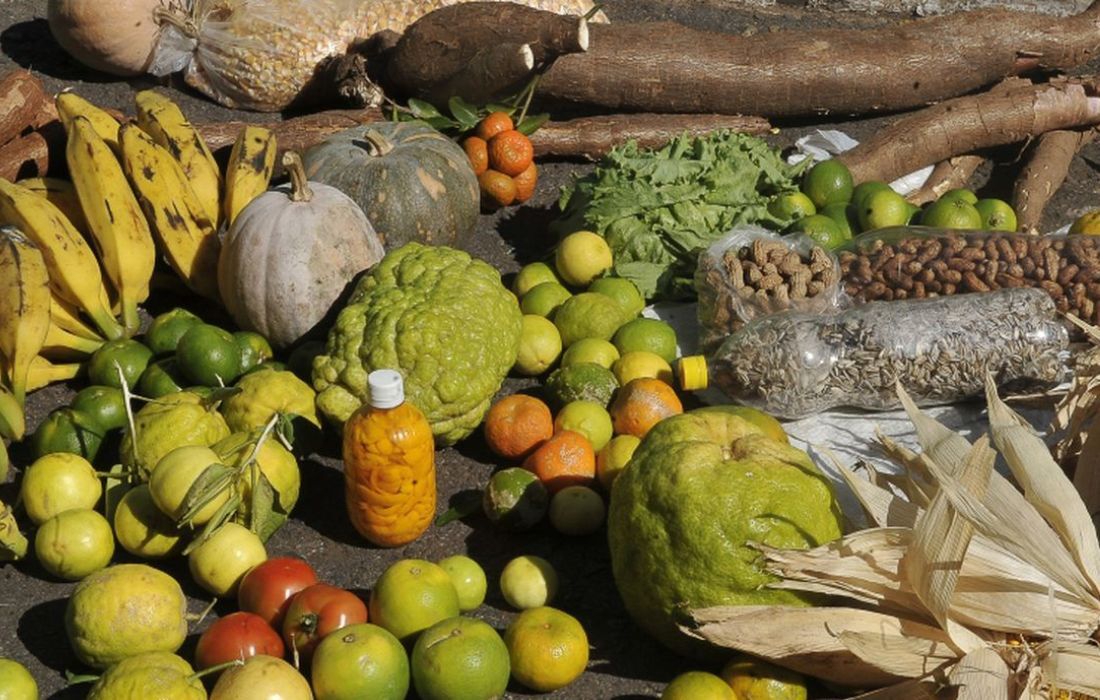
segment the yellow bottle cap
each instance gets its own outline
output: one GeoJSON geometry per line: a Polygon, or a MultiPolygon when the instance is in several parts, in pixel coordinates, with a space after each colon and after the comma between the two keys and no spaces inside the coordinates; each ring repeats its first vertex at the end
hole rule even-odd
{"type": "Polygon", "coordinates": [[[706,358],[701,355],[682,357],[677,364],[677,378],[681,389],[685,391],[694,391],[706,389],[708,385],[708,372],[706,358]]]}

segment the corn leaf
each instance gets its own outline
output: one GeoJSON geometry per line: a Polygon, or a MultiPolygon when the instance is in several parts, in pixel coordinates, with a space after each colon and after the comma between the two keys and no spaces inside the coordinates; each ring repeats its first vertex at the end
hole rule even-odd
{"type": "Polygon", "coordinates": [[[894,685],[853,696],[850,700],[934,700],[940,696],[943,684],[934,680],[907,680],[894,685]]]}
{"type": "Polygon", "coordinates": [[[949,677],[950,685],[957,689],[956,700],[1015,700],[1010,693],[1011,680],[1009,668],[999,654],[989,647],[981,647],[967,654],[952,670],[949,677]]]}
{"type": "Polygon", "coordinates": [[[1094,697],[1100,697],[1100,650],[1093,644],[1079,644],[1060,642],[1048,642],[1037,649],[1040,660],[1041,680],[1051,688],[1050,696],[1055,697],[1057,691],[1070,691],[1087,694],[1094,697]]]}
{"type": "Polygon", "coordinates": [[[859,477],[847,467],[835,461],[834,466],[856,497],[868,517],[879,527],[910,526],[916,521],[919,509],[908,501],[895,495],[888,490],[859,477]]]}

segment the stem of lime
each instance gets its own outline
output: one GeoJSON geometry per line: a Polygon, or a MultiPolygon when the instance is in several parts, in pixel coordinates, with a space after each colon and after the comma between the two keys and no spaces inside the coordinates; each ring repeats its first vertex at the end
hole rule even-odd
{"type": "Polygon", "coordinates": [[[214,665],[191,674],[187,679],[189,681],[197,680],[209,675],[213,675],[232,667],[241,666],[245,663],[245,659],[236,659],[214,665]]]}

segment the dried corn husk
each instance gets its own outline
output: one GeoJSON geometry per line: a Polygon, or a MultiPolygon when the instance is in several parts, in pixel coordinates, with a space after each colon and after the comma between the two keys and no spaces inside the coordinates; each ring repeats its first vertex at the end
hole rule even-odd
{"type": "Polygon", "coordinates": [[[1038,436],[1013,410],[1000,400],[991,382],[987,385],[991,432],[973,444],[918,410],[899,387],[899,395],[915,426],[922,452],[915,453],[879,436],[883,449],[905,469],[900,477],[884,479],[872,470],[867,479],[838,464],[873,526],[812,550],[792,551],[759,546],[770,572],[780,577],[777,587],[816,592],[851,602],[848,607],[818,608],[815,613],[792,613],[772,607],[742,613],[733,608],[692,611],[696,635],[836,682],[835,672],[819,666],[835,665],[859,672],[845,683],[867,682],[877,672],[910,680],[859,697],[926,698],[949,686],[956,698],[1054,698],[1060,690],[1100,698],[1100,653],[1094,641],[1100,624],[1100,546],[1088,508],[1038,436]],[[995,454],[991,445],[1000,452],[1019,487],[993,469],[995,454]],[[771,616],[780,616],[763,631],[746,632],[771,616]]]}
{"type": "MultiPolygon", "coordinates": [[[[149,72],[161,76],[183,71],[186,83],[223,105],[234,108],[262,111],[280,111],[292,104],[307,87],[318,66],[328,58],[343,55],[354,40],[367,38],[385,29],[400,32],[412,22],[431,11],[464,0],[190,0],[190,12],[166,12],[161,15],[164,25],[149,72]]],[[[523,4],[555,12],[584,14],[592,9],[592,0],[517,0],[523,4]]],[[[594,20],[606,20],[600,12],[594,20]]]]}

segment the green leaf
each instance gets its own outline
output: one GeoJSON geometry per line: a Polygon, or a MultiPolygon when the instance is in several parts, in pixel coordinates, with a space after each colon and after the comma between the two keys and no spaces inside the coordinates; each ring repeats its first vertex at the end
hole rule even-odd
{"type": "Polygon", "coordinates": [[[236,471],[220,463],[214,463],[207,466],[191,485],[181,505],[184,511],[179,520],[180,525],[189,524],[198,513],[222,494],[232,483],[236,475],[236,471]]]}
{"type": "Polygon", "coordinates": [[[249,520],[248,525],[251,530],[259,536],[262,541],[266,542],[282,522],[276,524],[272,527],[277,494],[267,477],[261,471],[258,485],[254,490],[250,502],[249,520]]]}
{"type": "Polygon", "coordinates": [[[516,130],[525,135],[529,136],[544,124],[549,121],[550,117],[549,113],[542,113],[535,115],[528,115],[516,126],[516,130]]]}
{"type": "Polygon", "coordinates": [[[278,417],[276,425],[274,429],[275,434],[284,442],[291,445],[294,443],[295,435],[294,421],[301,417],[297,414],[289,413],[281,413],[278,417]]]}
{"type": "Polygon", "coordinates": [[[426,120],[443,116],[435,106],[425,101],[413,98],[408,100],[408,107],[415,117],[426,120]]]}
{"type": "Polygon", "coordinates": [[[210,408],[218,406],[222,401],[243,391],[240,387],[234,386],[221,387],[213,388],[207,395],[203,397],[201,402],[204,407],[210,408]]]}
{"type": "Polygon", "coordinates": [[[510,116],[515,112],[515,108],[511,105],[492,102],[485,105],[484,109],[486,113],[499,112],[504,112],[510,116]]]}
{"type": "Polygon", "coordinates": [[[479,116],[476,107],[468,103],[459,96],[456,95],[451,97],[448,103],[449,110],[454,118],[456,119],[463,130],[469,130],[475,128],[479,120],[479,116]]]}
{"type": "Polygon", "coordinates": [[[451,499],[449,509],[438,516],[435,522],[435,526],[442,526],[471,515],[481,509],[483,495],[481,490],[467,490],[455,494],[451,499]]]}
{"type": "Polygon", "coordinates": [[[218,510],[211,519],[204,526],[199,535],[194,538],[182,552],[182,556],[187,556],[196,548],[210,539],[213,534],[233,517],[241,505],[241,500],[239,494],[234,493],[218,510]]]}
{"type": "Polygon", "coordinates": [[[440,116],[422,120],[428,125],[438,130],[443,131],[454,129],[458,127],[458,123],[444,116],[440,116]]]}

